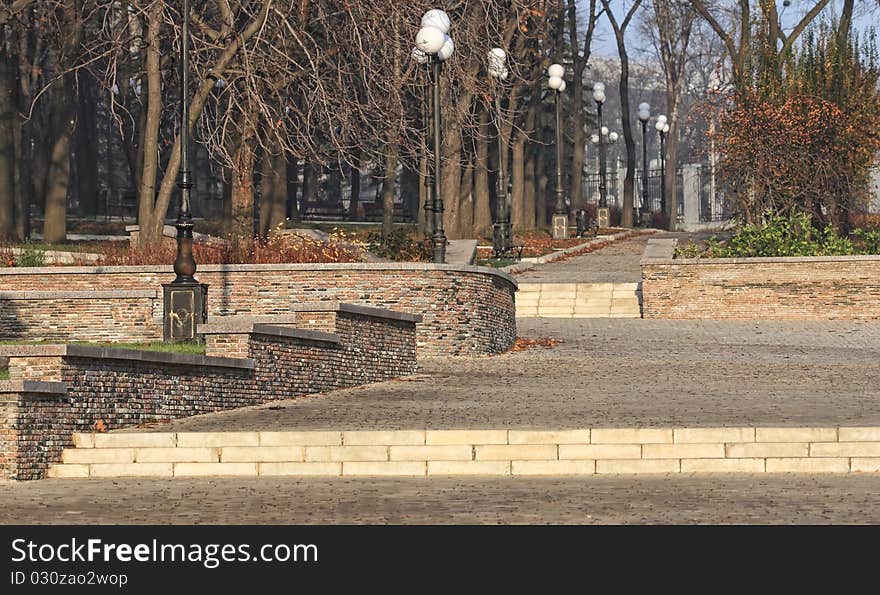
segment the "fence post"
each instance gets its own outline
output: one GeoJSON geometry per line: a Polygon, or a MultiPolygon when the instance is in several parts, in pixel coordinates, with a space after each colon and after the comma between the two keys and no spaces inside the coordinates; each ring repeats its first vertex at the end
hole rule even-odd
{"type": "Polygon", "coordinates": [[[700,199],[701,183],[700,172],[701,164],[687,164],[682,167],[683,205],[684,209],[682,230],[689,231],[699,226],[700,221],[700,211],[701,203],[700,199]]]}

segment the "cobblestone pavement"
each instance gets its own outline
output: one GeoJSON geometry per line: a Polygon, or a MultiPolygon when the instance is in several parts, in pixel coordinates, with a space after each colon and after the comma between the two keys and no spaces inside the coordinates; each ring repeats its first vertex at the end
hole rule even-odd
{"type": "Polygon", "coordinates": [[[574,523],[580,524],[637,523],[880,523],[880,475],[868,476],[803,475],[770,475],[752,476],[706,475],[689,477],[639,476],[596,477],[573,479],[550,478],[294,479],[49,480],[14,484],[0,482],[0,524],[367,524],[574,523]]]}
{"type": "Polygon", "coordinates": [[[516,276],[517,281],[524,283],[617,283],[638,282],[642,279],[639,264],[646,244],[649,238],[675,237],[684,242],[690,234],[664,232],[624,239],[599,250],[576,257],[540,266],[516,276]]]}
{"type": "Polygon", "coordinates": [[[537,348],[491,357],[424,360],[415,377],[229,412],[200,416],[157,426],[160,430],[201,431],[297,429],[387,429],[653,427],[880,425],[880,322],[834,321],[691,321],[624,319],[519,319],[519,335],[527,338],[554,337],[566,341],[553,348],[537,348]]]}

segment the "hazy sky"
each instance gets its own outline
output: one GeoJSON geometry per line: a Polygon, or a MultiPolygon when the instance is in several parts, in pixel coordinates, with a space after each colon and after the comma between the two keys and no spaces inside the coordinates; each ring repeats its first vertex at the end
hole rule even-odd
{"type": "MultiPolygon", "coordinates": [[[[603,15],[597,27],[597,35],[594,39],[593,53],[598,56],[617,57],[617,49],[611,26],[603,15]]],[[[880,21],[880,13],[874,0],[856,2],[856,17],[853,22],[856,29],[864,30],[880,21]]],[[[782,12],[783,28],[789,31],[814,4],[816,0],[793,0],[790,6],[784,9],[780,0],[777,3],[782,12]]],[[[633,60],[639,60],[639,49],[650,49],[650,41],[640,34],[637,15],[627,31],[628,52],[633,60]]],[[[615,10],[615,16],[620,23],[627,9],[632,5],[631,0],[612,0],[612,6],[615,10]]],[[[822,15],[840,14],[842,0],[832,0],[822,15]]],[[[578,0],[582,13],[586,14],[589,4],[589,0],[578,0]]],[[[643,5],[650,4],[651,0],[643,0],[643,5]]],[[[601,7],[601,0],[596,2],[601,7]]]]}

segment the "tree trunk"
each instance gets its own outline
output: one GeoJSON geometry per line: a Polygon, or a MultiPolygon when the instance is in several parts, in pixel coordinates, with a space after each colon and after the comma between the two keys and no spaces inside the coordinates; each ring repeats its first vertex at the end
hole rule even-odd
{"type": "Polygon", "coordinates": [[[0,241],[8,240],[13,238],[16,230],[14,217],[15,207],[15,170],[16,162],[15,155],[14,132],[17,117],[15,107],[15,84],[14,61],[5,50],[7,46],[0,37],[0,241]]]}
{"type": "Polygon", "coordinates": [[[419,190],[420,180],[418,172],[409,167],[404,167],[400,177],[400,184],[401,194],[403,201],[404,213],[407,219],[415,221],[418,217],[419,210],[419,190]]]}
{"type": "Polygon", "coordinates": [[[535,206],[526,202],[525,179],[525,151],[531,131],[534,130],[537,113],[537,106],[532,104],[527,113],[524,128],[516,132],[512,148],[511,183],[512,221],[515,228],[521,231],[535,229],[535,206]]]}
{"type": "Polygon", "coordinates": [[[382,214],[382,234],[387,237],[393,231],[393,216],[395,193],[396,177],[396,173],[398,158],[398,146],[394,141],[386,146],[386,151],[384,167],[382,202],[383,207],[382,214]]]}
{"type": "Polygon", "coordinates": [[[287,159],[283,153],[276,155],[265,154],[262,160],[260,203],[260,233],[261,237],[267,237],[270,232],[283,224],[286,216],[287,190],[287,159]]]}
{"type": "Polygon", "coordinates": [[[361,162],[360,149],[356,149],[352,159],[352,164],[350,176],[350,180],[351,190],[348,217],[349,221],[359,221],[359,216],[358,212],[359,206],[359,201],[361,190],[361,162]]]}
{"type": "Polygon", "coordinates": [[[535,161],[536,193],[536,219],[538,227],[545,227],[549,224],[548,217],[547,190],[548,189],[549,177],[546,170],[546,150],[544,146],[539,146],[537,158],[535,161]]]}
{"type": "Polygon", "coordinates": [[[463,237],[474,237],[474,227],[473,223],[474,215],[474,163],[469,161],[464,166],[462,170],[460,193],[459,191],[460,210],[459,214],[458,227],[463,237]]]}
{"type": "Polygon", "coordinates": [[[630,114],[628,90],[629,67],[627,54],[620,41],[619,50],[621,62],[621,71],[619,88],[621,107],[621,121],[627,154],[627,168],[624,180],[621,222],[622,227],[633,228],[634,182],[636,155],[635,143],[632,132],[630,114]]]}
{"type": "Polygon", "coordinates": [[[307,208],[314,205],[317,200],[318,194],[318,181],[317,168],[320,167],[312,162],[308,162],[304,167],[303,176],[302,200],[300,204],[300,212],[301,216],[305,215],[307,208]]]}
{"type": "Polygon", "coordinates": [[[98,171],[97,167],[98,159],[98,139],[96,109],[97,101],[96,82],[93,76],[85,70],[80,70],[78,74],[78,83],[79,94],[77,104],[77,120],[74,138],[74,151],[76,167],[76,187],[80,215],[93,216],[97,214],[98,200],[98,171]]]}
{"type": "MultiPolygon", "coordinates": [[[[138,220],[140,228],[138,239],[139,247],[144,248],[155,241],[147,231],[154,215],[159,166],[159,132],[161,121],[162,99],[162,82],[160,68],[160,36],[162,21],[162,2],[155,2],[150,9],[147,17],[148,23],[145,42],[146,46],[146,58],[145,62],[147,90],[146,109],[141,111],[144,115],[140,148],[141,163],[138,208],[138,220]]],[[[162,216],[164,222],[164,212],[162,216]]]]}
{"type": "Polygon", "coordinates": [[[534,222],[526,211],[524,185],[524,158],[525,136],[520,130],[515,136],[511,151],[511,205],[512,209],[511,218],[514,230],[518,232],[534,227],[534,222]]]}
{"type": "Polygon", "coordinates": [[[475,234],[481,234],[490,231],[492,223],[492,217],[490,205],[489,164],[489,125],[488,114],[484,109],[480,116],[480,126],[477,141],[474,175],[474,210],[473,223],[475,234]]]}
{"type": "Polygon", "coordinates": [[[535,173],[536,155],[536,145],[532,143],[530,139],[527,143],[525,149],[524,178],[524,194],[523,201],[525,209],[532,214],[533,227],[538,227],[537,208],[536,179],[535,173]]]}
{"type": "Polygon", "coordinates": [[[460,207],[461,162],[462,145],[460,125],[457,120],[450,118],[444,124],[444,135],[442,141],[442,166],[441,170],[442,190],[442,197],[444,204],[444,215],[443,219],[445,235],[449,239],[461,239],[461,232],[458,226],[460,207]]]}
{"type": "Polygon", "coordinates": [[[70,179],[70,143],[73,130],[76,105],[76,73],[72,69],[72,62],[78,53],[82,30],[78,0],[65,0],[62,7],[65,34],[62,53],[64,58],[59,66],[67,71],[55,84],[53,89],[52,130],[54,135],[47,182],[43,233],[45,243],[57,243],[66,240],[66,223],[67,201],[70,179]]]}
{"type": "Polygon", "coordinates": [[[666,205],[666,213],[670,229],[675,229],[677,216],[677,160],[679,141],[678,136],[678,116],[680,100],[680,93],[674,92],[667,95],[667,103],[669,107],[669,123],[670,129],[666,137],[665,146],[666,155],[664,157],[666,166],[664,171],[666,195],[665,199],[666,205]]]}
{"type": "Polygon", "coordinates": [[[232,219],[231,234],[237,241],[250,242],[254,235],[254,166],[256,153],[253,131],[248,125],[233,157],[232,190],[231,200],[232,204],[232,219]]]}

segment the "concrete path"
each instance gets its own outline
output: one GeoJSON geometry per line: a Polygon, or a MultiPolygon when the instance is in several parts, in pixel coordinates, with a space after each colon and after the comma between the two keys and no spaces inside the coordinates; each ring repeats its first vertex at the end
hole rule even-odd
{"type": "Polygon", "coordinates": [[[610,319],[533,319],[518,319],[519,335],[528,338],[557,338],[565,341],[553,348],[535,348],[493,357],[424,360],[416,377],[224,413],[205,415],[158,426],[153,431],[339,430],[509,428],[532,429],[659,427],[771,426],[880,426],[880,322],[831,321],[805,322],[682,321],[610,319]]]}
{"type": "Polygon", "coordinates": [[[596,524],[787,523],[816,524],[841,523],[880,524],[880,474],[862,475],[663,476],[563,478],[329,478],[249,478],[131,479],[56,480],[0,484],[0,524],[322,524],[447,524],[556,523],[596,524]]]}
{"type": "Polygon", "coordinates": [[[599,250],[565,260],[544,265],[517,275],[518,282],[527,284],[534,283],[548,284],[553,283],[569,284],[574,283],[637,283],[642,279],[639,264],[643,252],[649,238],[662,238],[666,237],[685,238],[689,234],[662,232],[623,239],[599,250]]]}

